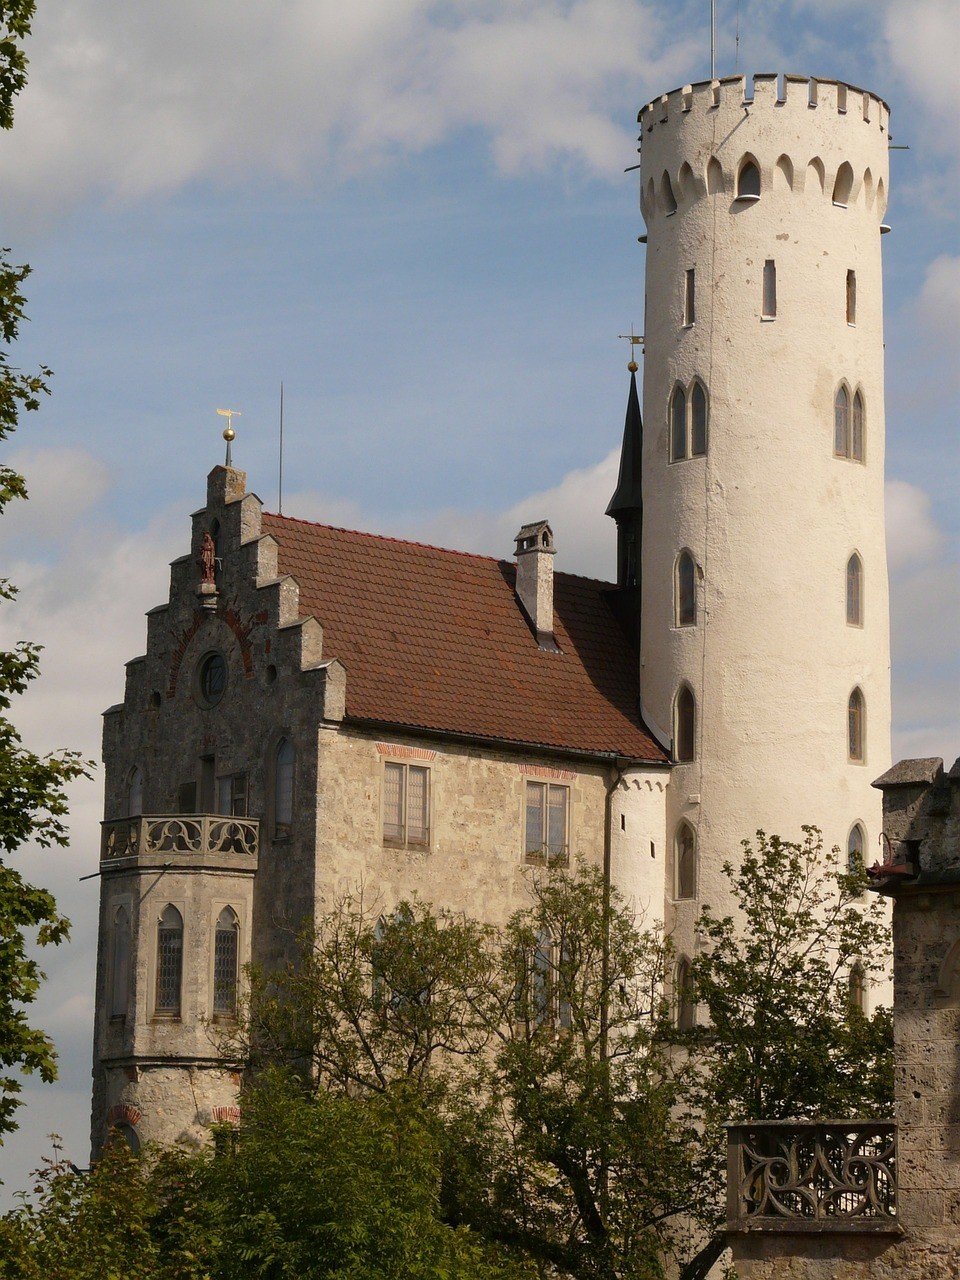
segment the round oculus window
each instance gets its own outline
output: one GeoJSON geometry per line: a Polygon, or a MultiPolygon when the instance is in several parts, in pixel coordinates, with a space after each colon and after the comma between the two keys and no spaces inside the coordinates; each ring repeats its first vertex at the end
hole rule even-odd
{"type": "Polygon", "coordinates": [[[199,668],[199,692],[201,700],[206,706],[211,707],[217,705],[222,698],[226,688],[227,680],[227,665],[224,656],[219,653],[215,652],[207,655],[201,661],[199,668]]]}

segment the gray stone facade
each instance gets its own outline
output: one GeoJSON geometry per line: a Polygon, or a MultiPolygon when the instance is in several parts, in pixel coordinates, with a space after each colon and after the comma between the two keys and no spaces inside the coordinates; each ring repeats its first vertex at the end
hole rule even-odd
{"type": "Polygon", "coordinates": [[[219,1056],[216,978],[216,924],[225,910],[236,923],[238,972],[248,960],[269,967],[291,957],[298,931],[340,893],[363,887],[386,909],[411,894],[497,923],[523,903],[531,869],[524,857],[525,796],[528,782],[567,787],[567,854],[603,865],[632,901],[654,918],[662,917],[666,884],[665,761],[617,760],[604,753],[465,739],[452,734],[356,724],[346,714],[349,673],[338,657],[325,655],[322,619],[302,616],[299,583],[278,571],[278,539],[262,533],[260,501],[245,491],[244,473],[218,466],[209,476],[206,506],[194,515],[190,552],[172,563],[169,601],[148,613],[146,654],[128,663],[124,702],[104,713],[105,806],[95,1034],[92,1146],[96,1156],[113,1125],[134,1142],[201,1142],[212,1120],[235,1119],[239,1067],[219,1056]],[[384,770],[399,763],[429,769],[429,837],[422,846],[384,839],[384,770]],[[179,1007],[171,1013],[159,973],[170,945],[180,948],[179,1007]],[[202,584],[199,562],[205,532],[216,542],[216,580],[202,584]],[[163,918],[172,907],[183,923],[179,943],[160,942],[163,918]],[[292,749],[292,779],[278,782],[278,749],[292,749]]]}

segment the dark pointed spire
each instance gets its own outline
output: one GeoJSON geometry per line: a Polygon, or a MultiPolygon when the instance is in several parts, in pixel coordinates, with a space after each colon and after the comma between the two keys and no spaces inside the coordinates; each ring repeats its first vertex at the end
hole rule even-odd
{"type": "Polygon", "coordinates": [[[607,515],[617,519],[629,512],[642,512],[642,421],[635,372],[631,370],[630,383],[617,488],[606,510],[607,515]]]}

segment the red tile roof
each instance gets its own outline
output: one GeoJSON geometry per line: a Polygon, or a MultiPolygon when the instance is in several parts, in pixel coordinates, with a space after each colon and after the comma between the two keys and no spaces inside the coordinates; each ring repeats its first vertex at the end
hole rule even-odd
{"type": "Polygon", "coordinates": [[[615,753],[637,760],[662,761],[667,757],[642,724],[637,709],[637,656],[605,597],[610,584],[559,572],[554,577],[555,632],[560,654],[540,650],[514,593],[514,563],[263,513],[263,532],[278,539],[280,573],[292,575],[299,584],[301,615],[314,615],[323,627],[323,658],[340,658],[346,669],[346,713],[348,718],[591,753],[615,753]]]}

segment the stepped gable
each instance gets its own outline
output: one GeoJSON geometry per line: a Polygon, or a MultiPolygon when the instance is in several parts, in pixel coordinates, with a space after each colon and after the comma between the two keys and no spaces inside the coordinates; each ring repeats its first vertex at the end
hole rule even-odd
{"type": "Polygon", "coordinates": [[[324,658],[339,658],[346,668],[346,718],[592,753],[615,753],[638,761],[663,762],[667,757],[644,727],[638,713],[637,658],[610,605],[611,584],[559,572],[554,579],[555,631],[560,653],[541,651],[514,593],[516,566],[510,562],[264,513],[262,530],[279,542],[279,569],[299,583],[301,614],[313,614],[322,625],[324,658]]]}

